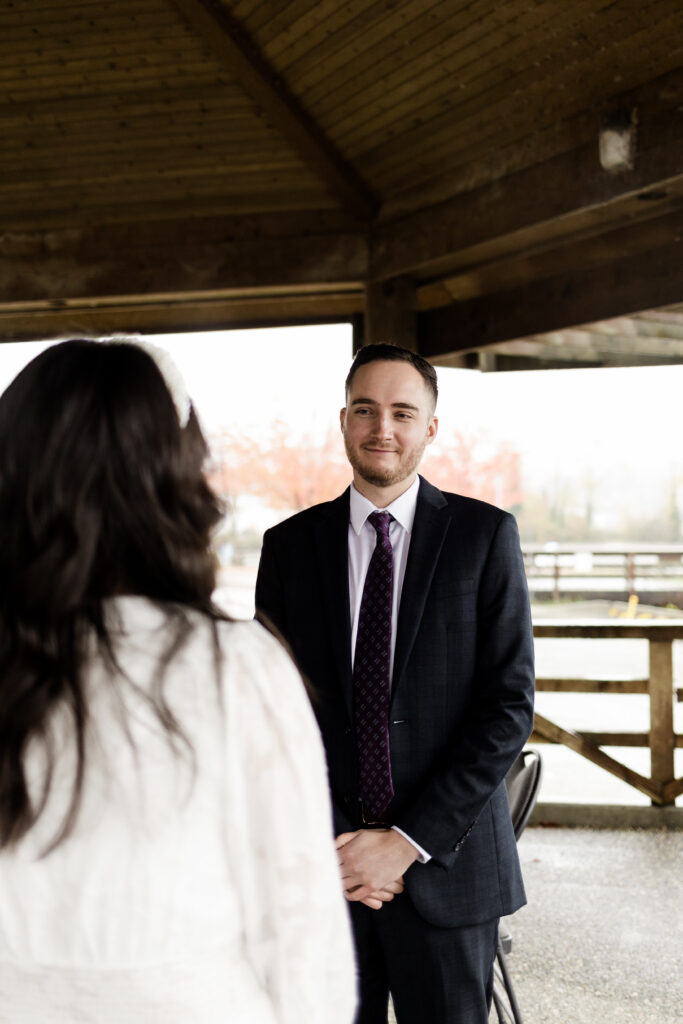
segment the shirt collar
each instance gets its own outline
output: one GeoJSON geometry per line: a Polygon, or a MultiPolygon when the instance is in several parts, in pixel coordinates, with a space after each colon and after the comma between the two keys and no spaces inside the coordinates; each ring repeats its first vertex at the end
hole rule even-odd
{"type": "MultiPolygon", "coordinates": [[[[405,531],[411,533],[415,515],[417,498],[419,489],[419,477],[416,478],[412,485],[390,504],[379,511],[388,511],[405,531]]],[[[377,510],[375,505],[359,492],[352,482],[350,490],[350,523],[355,533],[359,535],[370,513],[377,510]]]]}

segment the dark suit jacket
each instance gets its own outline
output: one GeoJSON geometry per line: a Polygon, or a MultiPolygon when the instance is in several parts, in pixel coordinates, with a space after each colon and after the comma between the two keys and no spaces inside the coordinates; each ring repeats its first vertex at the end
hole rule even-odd
{"type": "MultiPolygon", "coordinates": [[[[530,734],[533,720],[533,644],[528,595],[516,524],[512,516],[486,503],[439,491],[421,478],[399,612],[390,715],[391,764],[395,795],[389,810],[391,820],[433,856],[427,865],[415,863],[406,874],[406,888],[418,912],[431,923],[447,927],[478,923],[513,912],[525,899],[503,778],[530,734]]],[[[348,569],[349,490],[337,499],[303,511],[265,533],[256,589],[256,607],[282,632],[315,692],[314,703],[327,754],[337,834],[361,827],[353,712],[348,569]]]]}

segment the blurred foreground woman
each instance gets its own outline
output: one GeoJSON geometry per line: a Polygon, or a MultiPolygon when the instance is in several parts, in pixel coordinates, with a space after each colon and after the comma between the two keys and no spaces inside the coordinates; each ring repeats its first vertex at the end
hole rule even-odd
{"type": "Polygon", "coordinates": [[[258,624],[229,622],[211,603],[215,572],[209,537],[221,511],[201,471],[207,448],[174,367],[135,344],[75,340],[48,348],[24,369],[0,398],[0,1021],[4,1024],[281,1024],[349,1024],[353,1017],[354,971],[346,908],[339,883],[321,743],[301,680],[279,642],[258,624]]]}

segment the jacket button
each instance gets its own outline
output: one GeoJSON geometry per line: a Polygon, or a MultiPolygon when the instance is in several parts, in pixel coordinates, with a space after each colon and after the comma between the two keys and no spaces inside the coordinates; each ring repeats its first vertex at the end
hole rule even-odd
{"type": "Polygon", "coordinates": [[[344,730],[345,735],[349,736],[352,732],[352,727],[347,725],[344,730]]]}

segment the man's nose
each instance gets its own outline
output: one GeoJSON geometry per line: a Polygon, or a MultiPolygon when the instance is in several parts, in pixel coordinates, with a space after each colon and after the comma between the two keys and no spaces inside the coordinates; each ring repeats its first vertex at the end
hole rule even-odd
{"type": "Polygon", "coordinates": [[[393,423],[390,413],[380,414],[376,423],[378,436],[381,438],[388,438],[392,436],[393,432],[393,423]]]}

